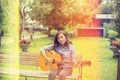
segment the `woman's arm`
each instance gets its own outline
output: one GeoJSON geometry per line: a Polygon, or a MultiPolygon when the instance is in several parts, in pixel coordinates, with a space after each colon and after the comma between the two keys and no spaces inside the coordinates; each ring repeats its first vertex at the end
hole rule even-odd
{"type": "Polygon", "coordinates": [[[45,52],[47,50],[52,50],[53,49],[53,45],[49,45],[47,46],[46,46],[40,49],[40,51],[43,55],[45,58],[46,59],[49,61],[53,60],[47,56],[45,52]]]}
{"type": "Polygon", "coordinates": [[[45,51],[41,51],[41,52],[45,58],[47,60],[51,62],[53,60],[51,58],[46,55],[45,51]]]}
{"type": "Polygon", "coordinates": [[[74,46],[72,46],[72,61],[75,62],[76,62],[76,51],[74,46]]]}
{"type": "Polygon", "coordinates": [[[74,65],[78,65],[76,59],[76,50],[74,46],[72,46],[72,57],[71,58],[73,59],[71,59],[74,63],[74,65]]]}

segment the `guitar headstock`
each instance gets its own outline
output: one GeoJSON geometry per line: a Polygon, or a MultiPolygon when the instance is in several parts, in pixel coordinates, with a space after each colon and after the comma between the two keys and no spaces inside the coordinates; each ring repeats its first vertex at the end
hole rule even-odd
{"type": "Polygon", "coordinates": [[[82,61],[82,66],[90,66],[91,65],[91,61],[87,60],[89,61],[82,61]]]}

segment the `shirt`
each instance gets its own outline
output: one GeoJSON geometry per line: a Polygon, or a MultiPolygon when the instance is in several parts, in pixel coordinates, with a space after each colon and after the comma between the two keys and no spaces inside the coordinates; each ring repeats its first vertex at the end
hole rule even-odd
{"type": "MultiPolygon", "coordinates": [[[[76,55],[75,48],[71,43],[68,47],[64,47],[60,45],[61,46],[56,47],[56,51],[57,53],[62,55],[63,62],[64,60],[67,61],[65,60],[69,61],[73,61],[73,63],[76,59],[76,55]]],[[[53,49],[53,45],[54,44],[50,45],[44,47],[40,49],[40,51],[51,50],[53,49]]],[[[62,65],[63,69],[65,67],[72,67],[72,65],[68,64],[64,64],[62,65]]]]}

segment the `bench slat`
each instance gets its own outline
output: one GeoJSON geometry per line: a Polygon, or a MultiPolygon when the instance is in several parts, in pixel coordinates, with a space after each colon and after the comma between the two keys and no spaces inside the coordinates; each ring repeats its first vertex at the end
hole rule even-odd
{"type": "MultiPolygon", "coordinates": [[[[47,78],[48,76],[48,72],[43,72],[32,70],[16,69],[14,68],[4,68],[0,67],[0,74],[7,74],[20,76],[29,77],[43,78],[47,78]]],[[[80,75],[78,74],[74,74],[69,76],[65,77],[68,79],[76,79],[80,77],[80,75]]],[[[57,76],[56,78],[58,78],[57,76]]]]}

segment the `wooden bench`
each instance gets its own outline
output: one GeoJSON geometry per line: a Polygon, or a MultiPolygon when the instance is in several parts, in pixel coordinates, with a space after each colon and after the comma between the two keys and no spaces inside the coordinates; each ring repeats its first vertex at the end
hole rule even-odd
{"type": "MultiPolygon", "coordinates": [[[[35,54],[27,52],[21,52],[20,54],[20,58],[19,62],[20,60],[20,65],[24,65],[35,66],[36,68],[36,70],[31,70],[21,69],[7,68],[2,68],[1,66],[0,70],[0,74],[4,74],[17,75],[21,76],[25,78],[25,80],[27,80],[28,77],[39,78],[48,78],[48,72],[44,71],[42,71],[39,69],[38,62],[38,55],[40,54],[35,54]]],[[[74,65],[74,69],[78,69],[77,72],[78,70],[77,74],[76,72],[71,75],[67,76],[66,79],[78,80],[82,80],[82,66],[84,65],[81,64],[82,60],[82,56],[81,55],[77,55],[77,61],[81,63],[80,64],[75,66],[74,65]]],[[[3,56],[2,58],[3,54],[0,54],[0,62],[3,62],[4,58],[3,56]]],[[[56,78],[58,78],[57,76],[56,78]]]]}

